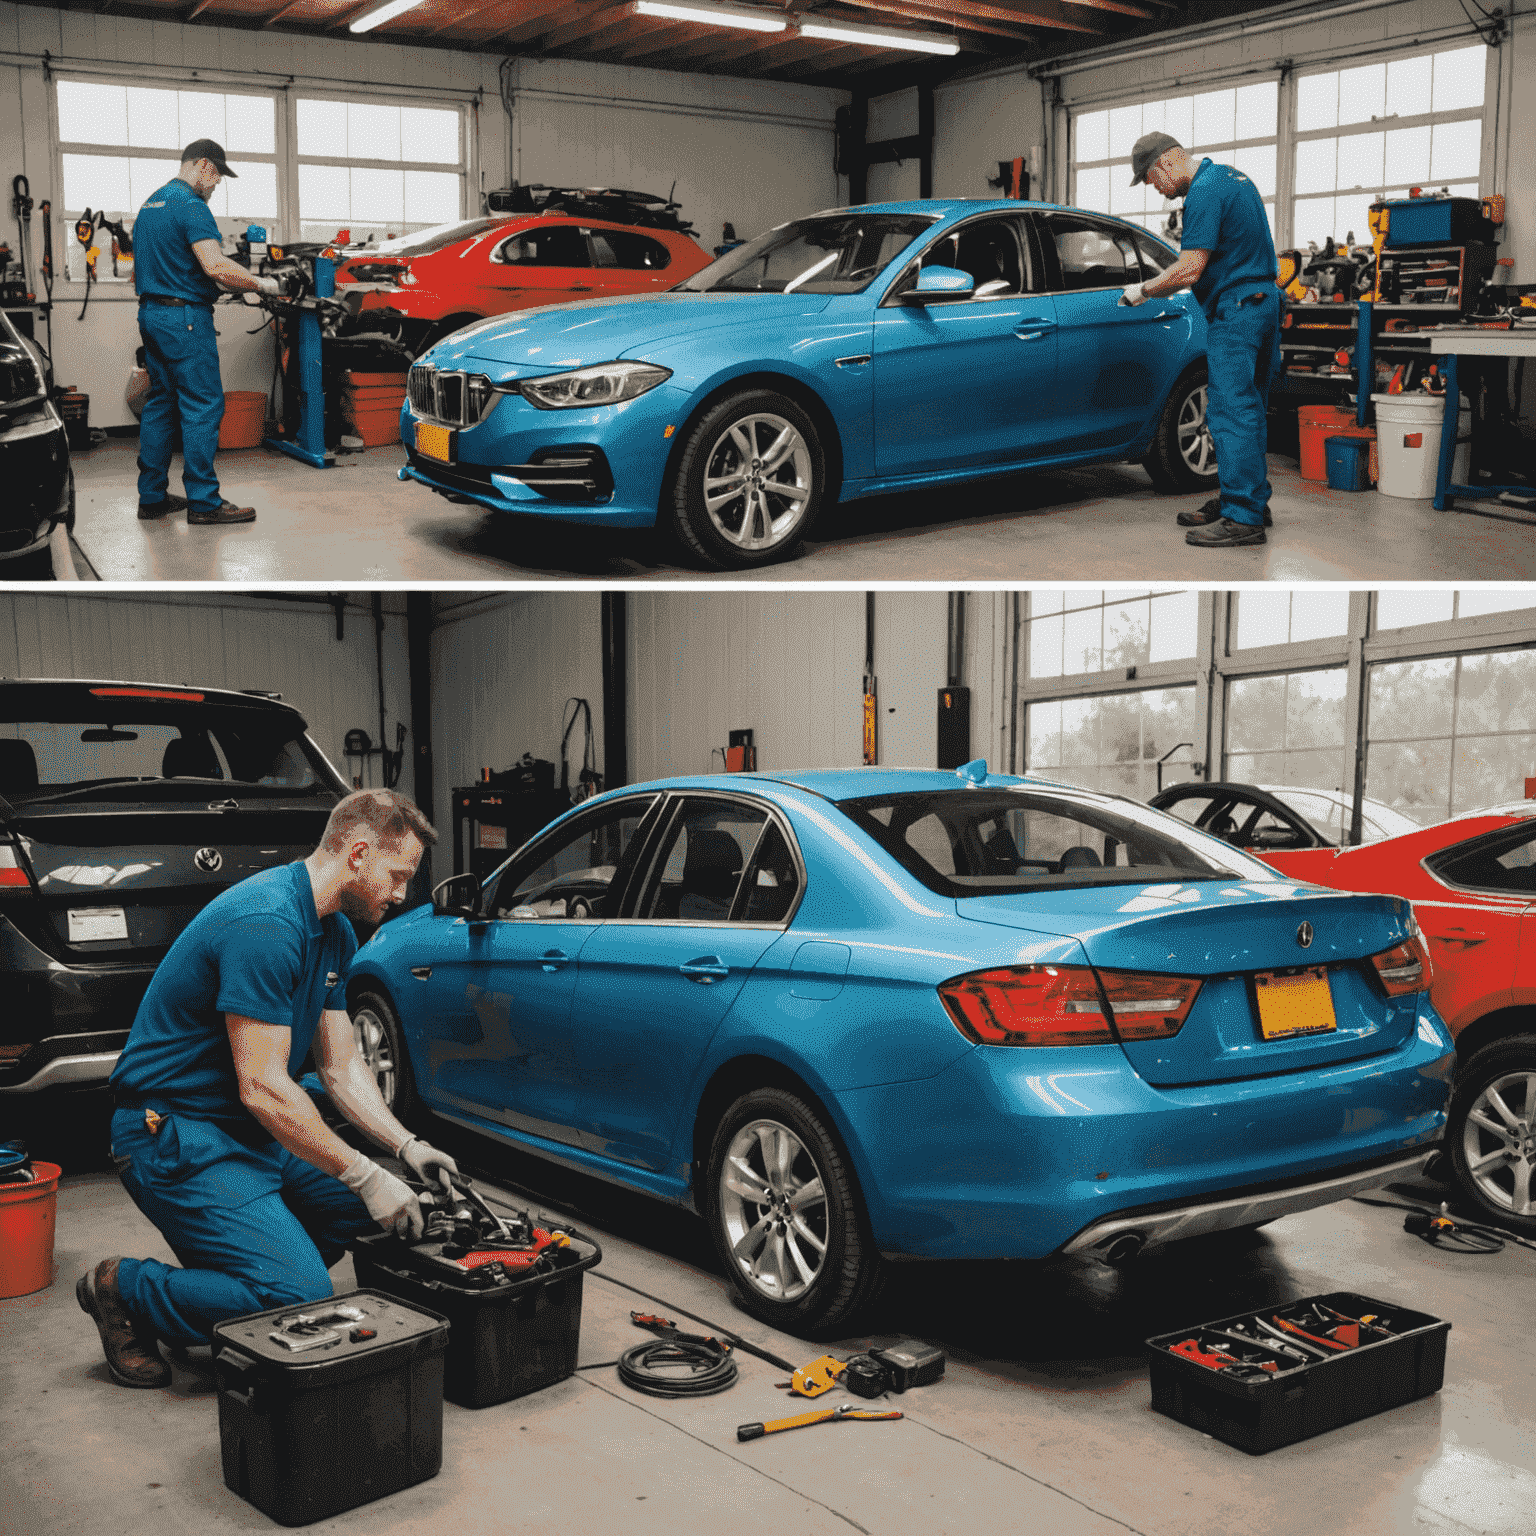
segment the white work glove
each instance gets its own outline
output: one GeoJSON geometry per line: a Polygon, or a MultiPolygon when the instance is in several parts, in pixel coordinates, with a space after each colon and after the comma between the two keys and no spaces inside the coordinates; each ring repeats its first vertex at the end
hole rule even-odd
{"type": "Polygon", "coordinates": [[[452,1188],[448,1175],[459,1171],[453,1158],[437,1150],[420,1138],[413,1136],[397,1150],[396,1156],[424,1183],[430,1184],[437,1179],[450,1194],[452,1188]]]}
{"type": "Polygon", "coordinates": [[[272,296],[282,296],[284,289],[275,277],[267,276],[257,276],[256,281],[258,286],[257,291],[272,296]]]}
{"type": "Polygon", "coordinates": [[[1127,285],[1119,301],[1119,305],[1134,307],[1139,305],[1147,300],[1141,283],[1134,283],[1127,285]]]}
{"type": "Polygon", "coordinates": [[[372,1218],[384,1229],[407,1241],[419,1240],[424,1230],[424,1220],[417,1195],[405,1184],[360,1152],[352,1163],[338,1175],[341,1182],[362,1200],[372,1218]]]}

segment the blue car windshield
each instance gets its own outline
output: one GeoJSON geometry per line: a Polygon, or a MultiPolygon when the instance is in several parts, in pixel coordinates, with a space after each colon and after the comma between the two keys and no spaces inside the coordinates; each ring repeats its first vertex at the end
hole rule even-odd
{"type": "Polygon", "coordinates": [[[1270,867],[1151,808],[1094,795],[998,788],[936,790],[839,801],[838,807],[929,889],[949,897],[1013,894],[1031,890],[1214,880],[1279,878],[1270,867]]]}
{"type": "Polygon", "coordinates": [[[847,294],[861,291],[916,238],[928,230],[938,215],[922,215],[852,212],[795,220],[731,251],[677,287],[677,291],[694,292],[847,294]]]}

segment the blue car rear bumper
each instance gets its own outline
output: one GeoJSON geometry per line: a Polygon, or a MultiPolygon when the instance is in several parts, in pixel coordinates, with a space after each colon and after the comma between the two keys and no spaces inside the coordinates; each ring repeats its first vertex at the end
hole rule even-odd
{"type": "Polygon", "coordinates": [[[1443,1132],[1453,1056],[1448,1034],[1426,999],[1422,999],[1417,1030],[1401,1048],[1327,1068],[1183,1088],[1157,1088],[1137,1076],[1118,1046],[1025,1050],[977,1048],[932,1080],[885,1085],[841,1094],[850,1142],[864,1151],[859,1170],[878,1248],[887,1254],[931,1259],[1038,1258],[1057,1252],[1084,1230],[1121,1214],[1157,1206],[1202,1205],[1257,1187],[1313,1180],[1435,1144],[1443,1132]]]}

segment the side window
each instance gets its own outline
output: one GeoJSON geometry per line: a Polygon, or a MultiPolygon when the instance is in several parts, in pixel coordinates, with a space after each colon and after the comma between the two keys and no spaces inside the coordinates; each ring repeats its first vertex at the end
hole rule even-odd
{"type": "Polygon", "coordinates": [[[1427,862],[1432,871],[1448,884],[1469,889],[1503,891],[1536,897],[1536,821],[1530,821],[1511,832],[1503,832],[1450,849],[1427,862]]]}
{"type": "Polygon", "coordinates": [[[497,260],[509,265],[548,267],[589,267],[591,263],[586,240],[581,230],[574,226],[552,226],[529,229],[511,237],[498,249],[497,260]]]}
{"type": "Polygon", "coordinates": [[[771,822],[761,839],[748,876],[745,897],[740,916],[745,922],[782,922],[793,908],[800,886],[799,872],[787,840],[777,824],[771,822]]]}
{"type": "Polygon", "coordinates": [[[1067,291],[1119,287],[1142,280],[1141,263],[1129,233],[1080,216],[1070,215],[1047,215],[1043,221],[1048,239],[1053,243],[1057,254],[1062,288],[1067,291]]]}
{"type": "Polygon", "coordinates": [[[614,259],[611,263],[598,256],[598,265],[616,265],[624,269],[658,271],[668,267],[672,254],[662,243],[651,238],[631,231],[606,230],[592,232],[594,250],[598,249],[600,241],[608,247],[614,259]]]}
{"type": "Polygon", "coordinates": [[[1142,280],[1150,279],[1165,270],[1177,260],[1177,253],[1148,234],[1133,232],[1130,237],[1140,258],[1142,280]]]}
{"type": "Polygon", "coordinates": [[[752,858],[768,816],[762,809],[744,804],[711,798],[687,799],[672,819],[636,913],[640,918],[719,923],[730,919],[743,873],[752,858]]]}
{"type": "Polygon", "coordinates": [[[546,841],[505,870],[487,907],[494,918],[510,918],[515,909],[530,910],[542,919],[610,917],[609,898],[615,874],[629,851],[635,834],[653,800],[630,800],[583,819],[552,841],[546,841]]]}
{"type": "Polygon", "coordinates": [[[1201,815],[1212,807],[1215,797],[1205,795],[1193,794],[1178,800],[1162,808],[1164,813],[1175,817],[1191,825],[1198,825],[1201,815]]]}
{"type": "Polygon", "coordinates": [[[1011,218],[999,218],[966,225],[941,239],[923,256],[922,267],[937,265],[952,267],[969,273],[974,281],[976,298],[1011,296],[1035,289],[1026,253],[1015,221],[1011,218]]]}

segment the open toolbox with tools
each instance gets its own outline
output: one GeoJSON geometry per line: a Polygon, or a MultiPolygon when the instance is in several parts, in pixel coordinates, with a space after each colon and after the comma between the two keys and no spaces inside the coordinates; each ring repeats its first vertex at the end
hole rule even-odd
{"type": "Polygon", "coordinates": [[[422,1240],[410,1244],[388,1233],[359,1237],[352,1252],[359,1284],[443,1314],[451,1325],[445,1365],[444,1396],[467,1408],[494,1405],[553,1384],[573,1374],[577,1365],[584,1272],[601,1262],[601,1246],[572,1228],[525,1212],[496,1213],[465,1178],[453,1177],[454,1198],[429,1211],[422,1240]]]}
{"type": "Polygon", "coordinates": [[[1249,1453],[1263,1453],[1437,1392],[1442,1385],[1449,1323],[1427,1314],[1341,1290],[1270,1306],[1147,1339],[1153,1408],[1249,1453]]]}

